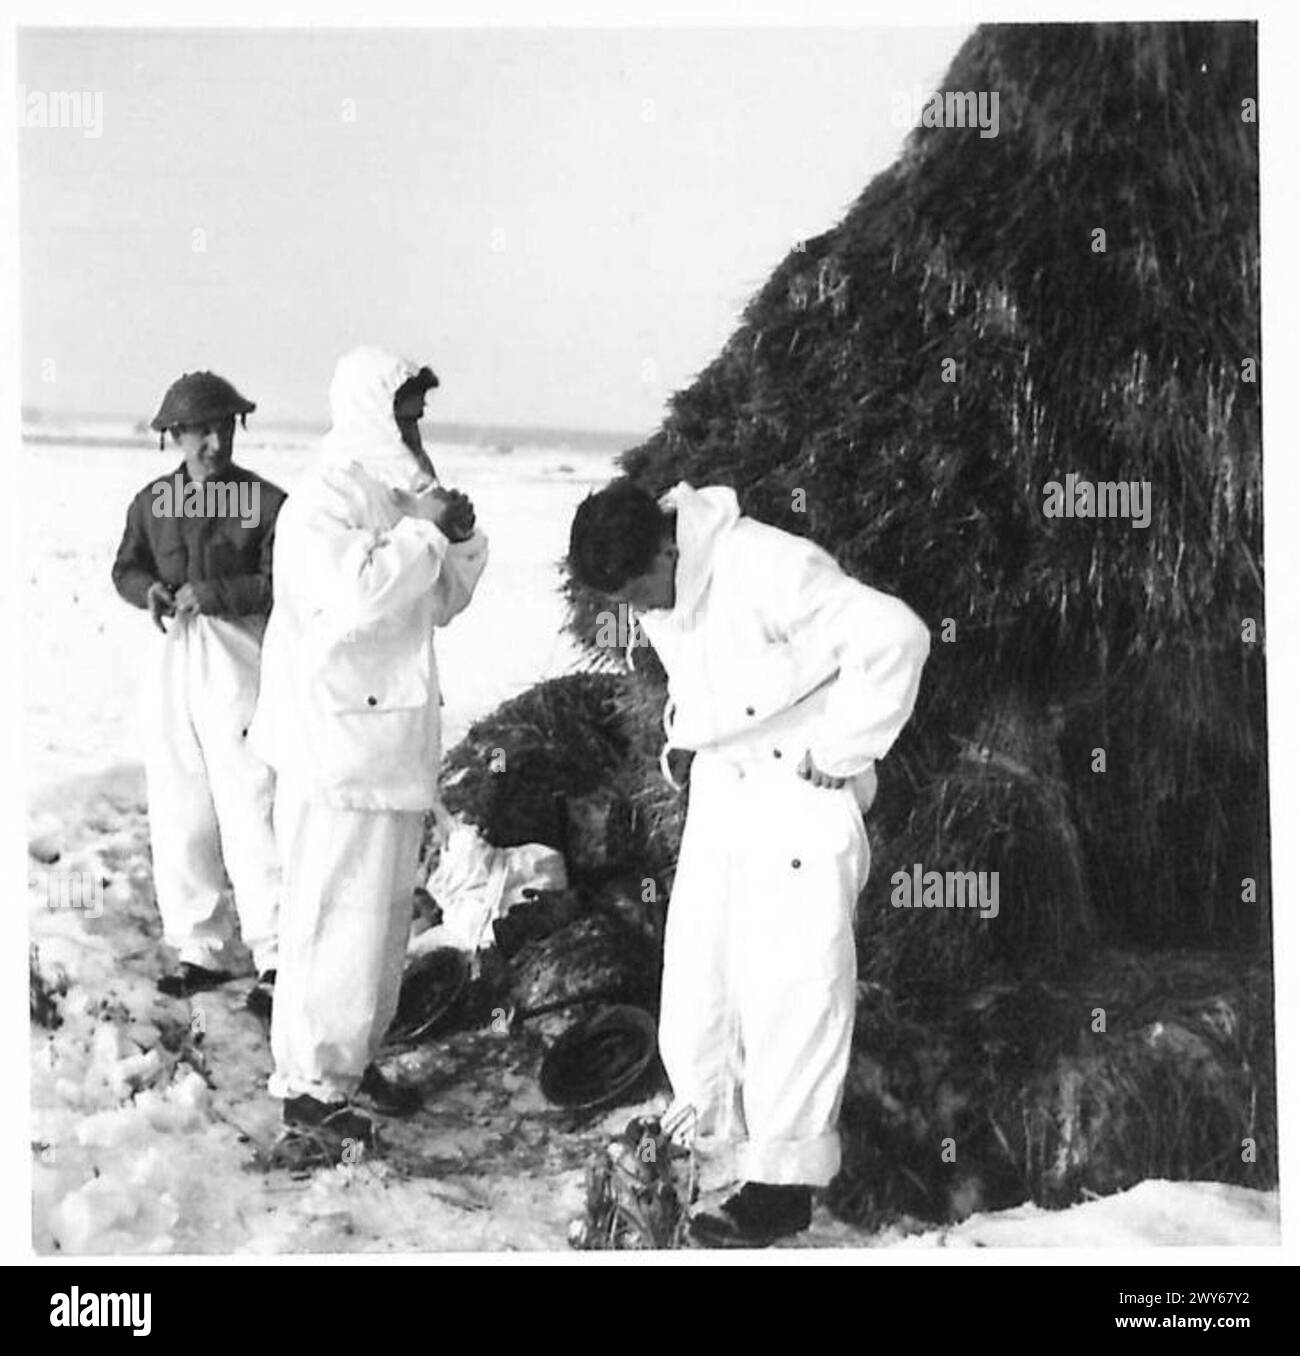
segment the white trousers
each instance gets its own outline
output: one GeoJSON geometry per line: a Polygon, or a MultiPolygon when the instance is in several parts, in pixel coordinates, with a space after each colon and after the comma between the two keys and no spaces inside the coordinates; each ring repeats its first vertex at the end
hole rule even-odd
{"type": "Polygon", "coordinates": [[[772,1184],[827,1185],[840,1167],[837,1124],[852,1039],[856,986],[854,910],[869,867],[869,846],[852,789],[818,789],[786,769],[792,761],[731,760],[704,750],[693,759],[687,820],[667,917],[659,1047],[678,1107],[690,1103],[703,1144],[721,1141],[733,1151],[741,1179],[772,1184]]]}
{"type": "Polygon", "coordinates": [[[316,802],[297,793],[282,778],[276,788],[275,827],[284,870],[284,898],[281,916],[280,960],[273,1011],[271,1040],[274,1068],[269,1084],[271,1095],[282,1098],[309,1095],[327,1103],[351,1097],[380,1044],[397,1010],[424,824],[424,812],[355,811],[316,802]]]}
{"type": "Polygon", "coordinates": [[[230,965],[228,949],[238,930],[259,972],[275,967],[280,876],[271,820],[275,775],[249,748],[246,736],[258,689],[262,621],[249,619],[231,620],[198,616],[185,621],[169,620],[167,636],[153,636],[142,714],[155,895],[164,926],[164,940],[179,951],[180,960],[219,970],[230,965]]]}

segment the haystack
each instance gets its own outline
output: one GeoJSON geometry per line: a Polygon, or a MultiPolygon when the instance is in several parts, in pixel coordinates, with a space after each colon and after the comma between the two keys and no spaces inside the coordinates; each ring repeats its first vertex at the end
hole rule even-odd
{"type": "MultiPolygon", "coordinates": [[[[1050,909],[1060,916],[1038,931],[1050,961],[1090,911],[1115,941],[1236,947],[1266,945],[1270,925],[1262,581],[1258,254],[1255,35],[1253,24],[983,26],[964,44],[940,88],[999,94],[998,135],[972,127],[920,127],[836,226],[788,254],[750,305],[724,351],[674,400],[662,430],[623,457],[625,470],[656,492],[679,480],[734,485],[745,511],[824,544],[853,575],[904,598],[930,626],[935,640],[915,718],[882,771],[877,860],[868,907],[886,910],[889,877],[939,825],[944,856],[969,870],[990,869],[989,829],[1016,780],[991,775],[977,788],[962,767],[965,750],[988,746],[991,767],[1022,763],[1024,800],[1000,852],[1011,920],[1050,909]],[[1046,516],[1049,484],[1084,481],[1147,484],[1149,520],[1046,516]],[[1045,860],[1077,840],[1081,887],[1045,860]]],[[[574,627],[590,642],[592,609],[579,596],[574,627]]]]}
{"type": "MultiPolygon", "coordinates": [[[[942,1217],[1029,1197],[1052,1205],[1156,1175],[1275,1181],[1262,554],[1256,32],[1254,24],[985,25],[960,50],[940,89],[998,94],[997,135],[969,126],[920,126],[837,224],[782,259],[718,357],[674,399],[661,430],[622,458],[625,471],[656,493],[679,481],[734,486],[745,512],[823,544],[853,576],[904,598],[935,637],[914,719],[881,769],[872,819],[873,871],[860,906],[861,1020],[845,1107],[847,1158],[836,1200],[855,1219],[901,1212],[942,1217]],[[1000,914],[894,909],[892,879],[918,862],[927,869],[999,873],[1000,914]],[[1110,516],[1052,516],[1053,486],[1115,485],[1110,516]],[[1136,1015],[1095,1036],[1087,1015],[1113,991],[1136,1015]],[[1167,967],[1188,975],[1185,992],[1159,992],[1167,967]],[[942,1137],[955,1139],[960,1169],[938,1157],[942,1137]],[[1203,959],[1174,962],[1168,948],[1196,948],[1203,959]]],[[[628,749],[607,783],[654,806],[659,844],[672,841],[684,803],[664,796],[655,763],[663,679],[653,672],[617,689],[628,749]]],[[[595,646],[600,603],[570,583],[573,628],[603,671],[612,658],[595,646]]]]}

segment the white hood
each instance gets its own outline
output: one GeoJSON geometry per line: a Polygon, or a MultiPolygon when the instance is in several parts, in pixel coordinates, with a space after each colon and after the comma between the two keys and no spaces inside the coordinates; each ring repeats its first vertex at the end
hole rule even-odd
{"type": "Polygon", "coordinates": [[[332,425],[322,442],[323,451],[330,460],[342,463],[358,462],[375,478],[390,486],[413,489],[422,477],[417,463],[401,439],[393,411],[393,398],[400,385],[420,372],[420,364],[373,346],[362,346],[339,358],[329,391],[332,425]]]}
{"type": "Polygon", "coordinates": [[[683,480],[665,494],[659,500],[661,507],[677,513],[676,537],[679,553],[676,571],[676,595],[671,615],[679,619],[687,618],[703,598],[713,572],[714,547],[718,539],[735,525],[741,516],[735,491],[729,487],[713,486],[697,490],[683,480]]]}

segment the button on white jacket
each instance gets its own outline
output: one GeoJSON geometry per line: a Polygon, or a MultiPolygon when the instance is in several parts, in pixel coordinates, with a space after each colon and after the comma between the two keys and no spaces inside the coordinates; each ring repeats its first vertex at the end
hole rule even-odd
{"type": "Polygon", "coordinates": [[[452,543],[433,523],[400,515],[391,491],[411,488],[416,465],[402,444],[392,415],[392,394],[418,366],[374,349],[358,349],[340,360],[330,392],[333,426],[324,441],[320,465],[293,489],[279,518],[273,560],[273,608],[263,644],[261,691],[249,737],[258,753],[306,798],[348,809],[416,811],[435,805],[440,757],[440,694],[433,643],[434,627],[445,625],[467,606],[488,558],[486,538],[477,531],[466,543],[452,543]]]}
{"type": "Polygon", "coordinates": [[[641,621],[669,676],[669,702],[665,721],[669,747],[694,749],[769,743],[797,759],[805,749],[825,774],[856,778],[887,753],[912,713],[930,641],[928,629],[905,604],[846,575],[827,552],[809,541],[741,515],[734,491],[724,487],[693,488],[683,481],[662,497],[661,506],[676,511],[678,556],[675,607],[641,614],[641,621]]]}

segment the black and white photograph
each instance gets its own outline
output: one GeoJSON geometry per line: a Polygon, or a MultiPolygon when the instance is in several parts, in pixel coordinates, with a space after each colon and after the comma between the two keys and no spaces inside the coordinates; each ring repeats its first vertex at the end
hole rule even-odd
{"type": "MultiPolygon", "coordinates": [[[[11,464],[8,842],[23,871],[12,953],[28,961],[30,1024],[11,1014],[11,1089],[28,1176],[11,1189],[12,1255],[26,1263],[543,1256],[573,1266],[613,1252],[687,1264],[1131,1262],[1134,1289],[1103,1305],[1105,1326],[1249,1327],[1245,1299],[1144,1294],[1138,1266],[1172,1254],[1280,1261],[1294,1116],[1294,928],[1297,562],[1294,391],[1266,323],[1295,325],[1294,235],[1268,205],[1297,179],[1293,136],[1261,91],[1261,68],[1289,35],[1262,11],[999,14],[999,8],[537,13],[351,6],[321,12],[33,13],[13,25],[11,464]]],[[[73,1288],[53,1301],[50,1325],[151,1327],[149,1316],[73,1288]]]]}

